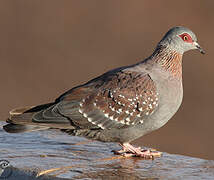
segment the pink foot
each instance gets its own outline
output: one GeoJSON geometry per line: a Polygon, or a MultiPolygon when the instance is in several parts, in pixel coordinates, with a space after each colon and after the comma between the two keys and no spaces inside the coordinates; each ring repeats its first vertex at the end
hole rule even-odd
{"type": "Polygon", "coordinates": [[[127,157],[141,157],[147,159],[154,159],[155,157],[159,157],[161,156],[161,152],[156,151],[152,150],[141,149],[140,147],[137,148],[128,143],[119,144],[122,146],[122,149],[118,151],[113,151],[115,154],[120,155],[127,157]]]}

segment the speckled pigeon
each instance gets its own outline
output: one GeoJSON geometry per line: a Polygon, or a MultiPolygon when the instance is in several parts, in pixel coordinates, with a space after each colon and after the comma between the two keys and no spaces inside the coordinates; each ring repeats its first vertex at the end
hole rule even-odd
{"type": "Polygon", "coordinates": [[[203,55],[204,52],[197,42],[196,36],[190,29],[183,27],[174,27],[169,30],[158,44],[152,55],[136,64],[118,68],[111,70],[96,78],[82,85],[75,87],[61,95],[53,102],[32,107],[15,109],[10,112],[10,116],[7,120],[8,124],[3,127],[5,131],[12,133],[40,130],[50,128],[58,128],[71,135],[82,136],[87,138],[105,142],[117,142],[122,146],[122,150],[114,152],[125,156],[131,154],[135,156],[146,157],[153,157],[153,152],[132,146],[130,142],[161,127],[166,124],[171,117],[176,113],[181,104],[183,95],[182,78],[182,59],[183,53],[189,50],[198,49],[203,55]]]}

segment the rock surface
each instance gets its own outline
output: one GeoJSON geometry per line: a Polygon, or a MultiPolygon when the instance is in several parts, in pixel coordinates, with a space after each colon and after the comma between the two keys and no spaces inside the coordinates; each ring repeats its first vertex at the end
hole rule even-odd
{"type": "Polygon", "coordinates": [[[7,175],[7,180],[43,179],[51,179],[55,180],[60,179],[129,179],[133,180],[138,179],[201,179],[214,179],[214,160],[206,160],[184,156],[165,153],[164,152],[162,157],[154,160],[145,160],[138,158],[121,158],[112,154],[111,150],[119,148],[115,143],[102,143],[94,141],[88,141],[82,138],[70,136],[61,132],[53,130],[27,133],[21,134],[9,134],[0,129],[0,160],[6,160],[10,162],[10,166],[0,172],[0,179],[7,175]]]}

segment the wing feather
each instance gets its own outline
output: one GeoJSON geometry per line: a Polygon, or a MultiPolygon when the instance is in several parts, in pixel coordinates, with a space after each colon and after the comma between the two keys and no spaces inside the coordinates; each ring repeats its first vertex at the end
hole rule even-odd
{"type": "Polygon", "coordinates": [[[74,97],[77,93],[73,93],[67,94],[65,98],[63,98],[62,103],[58,107],[59,112],[70,119],[76,125],[81,128],[100,128],[104,129],[119,128],[127,127],[129,125],[135,125],[144,122],[148,115],[152,114],[156,109],[158,104],[158,94],[156,89],[155,84],[151,78],[148,74],[123,72],[121,72],[109,79],[103,83],[102,80],[97,80],[96,82],[92,82],[82,89],[76,89],[78,93],[78,97],[74,97]]]}

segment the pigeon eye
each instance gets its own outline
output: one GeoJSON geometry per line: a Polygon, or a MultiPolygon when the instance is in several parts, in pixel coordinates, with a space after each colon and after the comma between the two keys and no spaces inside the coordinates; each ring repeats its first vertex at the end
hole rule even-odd
{"type": "Polygon", "coordinates": [[[179,35],[183,41],[190,43],[193,42],[191,36],[189,34],[185,33],[184,33],[180,35],[179,35]]]}
{"type": "Polygon", "coordinates": [[[186,36],[184,36],[183,39],[184,41],[188,41],[188,37],[186,36]]]}

